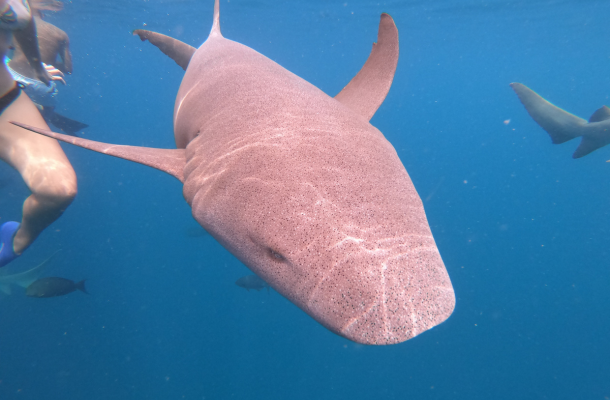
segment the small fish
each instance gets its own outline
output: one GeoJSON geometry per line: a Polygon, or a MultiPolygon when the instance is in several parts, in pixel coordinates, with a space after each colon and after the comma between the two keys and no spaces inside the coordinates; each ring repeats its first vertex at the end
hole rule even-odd
{"type": "Polygon", "coordinates": [[[84,285],[85,279],[75,283],[74,281],[65,278],[57,277],[45,277],[35,281],[26,288],[26,295],[32,297],[45,298],[65,295],[78,290],[88,294],[84,285]]]}
{"type": "Polygon", "coordinates": [[[259,291],[263,289],[263,288],[267,288],[268,293],[269,291],[269,285],[262,279],[256,275],[247,275],[239,278],[235,283],[238,286],[244,288],[248,291],[252,289],[259,291]]]}

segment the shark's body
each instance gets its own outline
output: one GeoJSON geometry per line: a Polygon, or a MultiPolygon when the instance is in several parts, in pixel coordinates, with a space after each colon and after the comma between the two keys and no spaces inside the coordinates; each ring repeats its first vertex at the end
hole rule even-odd
{"type": "Polygon", "coordinates": [[[572,158],[580,158],[610,143],[610,108],[603,106],[594,112],[588,121],[578,117],[552,104],[524,85],[519,83],[510,83],[512,87],[530,115],[549,135],[553,144],[560,144],[578,137],[582,137],[580,144],[574,153],[572,158]]]}
{"type": "Polygon", "coordinates": [[[451,283],[429,228],[422,203],[394,148],[369,121],[385,97],[391,84],[398,57],[398,35],[393,20],[386,14],[382,14],[378,41],[360,73],[334,98],[248,47],[224,38],[220,32],[217,0],[212,31],[206,42],[196,49],[163,35],[145,31],[135,31],[141,38],[150,40],[186,70],[175,104],[174,131],[178,150],[168,150],[108,145],[37,130],[41,133],[94,150],[139,162],[166,171],[184,182],[184,196],[201,226],[266,282],[330,330],[359,343],[388,344],[404,341],[444,321],[453,311],[455,298],[451,283]]]}

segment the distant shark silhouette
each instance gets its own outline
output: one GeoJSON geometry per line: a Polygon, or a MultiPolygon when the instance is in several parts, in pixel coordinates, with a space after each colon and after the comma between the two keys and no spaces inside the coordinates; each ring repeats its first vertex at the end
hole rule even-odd
{"type": "Polygon", "coordinates": [[[32,269],[19,273],[12,274],[8,274],[4,273],[0,274],[0,291],[8,295],[12,293],[11,285],[16,285],[21,287],[26,288],[35,281],[36,281],[50,260],[57,254],[58,250],[52,255],[40,264],[32,269]]]}
{"type": "Polygon", "coordinates": [[[407,340],[447,319],[454,309],[455,295],[448,275],[432,236],[421,201],[394,148],[369,121],[389,91],[398,59],[398,33],[392,18],[386,14],[381,15],[378,40],[362,69],[342,91],[334,98],[250,48],[224,38],[220,31],[218,1],[215,2],[213,27],[207,40],[197,49],[161,34],[139,30],[133,33],[149,40],[186,70],[175,103],[174,130],[177,149],[170,150],[105,144],[67,136],[19,124],[23,127],[85,148],[144,164],[169,173],[184,183],[183,194],[199,224],[255,273],[328,329],[353,341],[366,344],[391,344],[407,340]]]}
{"type": "Polygon", "coordinates": [[[581,136],[581,143],[573,154],[573,158],[580,158],[610,143],[610,108],[603,106],[592,114],[588,121],[571,114],[552,104],[521,83],[511,83],[510,85],[516,93],[530,115],[550,136],[553,144],[560,144],[581,136]]]}

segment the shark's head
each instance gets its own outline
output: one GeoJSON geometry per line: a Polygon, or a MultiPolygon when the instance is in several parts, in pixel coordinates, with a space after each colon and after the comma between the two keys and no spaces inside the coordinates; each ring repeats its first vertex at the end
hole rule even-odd
{"type": "Polygon", "coordinates": [[[330,330],[353,341],[368,344],[390,344],[404,341],[444,321],[453,311],[455,299],[451,284],[428,225],[421,201],[394,149],[376,129],[367,124],[367,147],[362,146],[354,132],[355,142],[326,139],[323,146],[316,146],[316,141],[286,136],[256,143],[229,156],[225,154],[214,162],[192,161],[199,167],[186,177],[185,189],[197,186],[197,194],[192,196],[193,214],[200,224],[253,271],[278,291],[330,330]],[[190,175],[198,182],[191,187],[190,175]]]}

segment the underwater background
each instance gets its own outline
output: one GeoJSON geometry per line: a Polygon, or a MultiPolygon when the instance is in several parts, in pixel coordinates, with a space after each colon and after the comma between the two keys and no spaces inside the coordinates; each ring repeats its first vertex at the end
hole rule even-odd
{"type": "MultiPolygon", "coordinates": [[[[18,288],[9,296],[0,294],[0,400],[197,399],[595,399],[610,400],[610,162],[610,146],[578,160],[570,158],[579,140],[553,146],[547,134],[530,118],[508,83],[522,82],[553,103],[585,119],[604,104],[610,105],[610,4],[607,0],[285,1],[220,0],[222,35],[255,49],[334,97],[362,67],[376,38],[380,12],[390,13],[400,33],[400,56],[394,83],[385,101],[371,121],[395,147],[423,200],[428,220],[456,292],[456,310],[446,322],[402,344],[387,346],[361,346],[331,333],[275,291],[247,291],[235,285],[235,280],[251,272],[194,222],[178,181],[160,171],[62,144],[78,175],[79,193],[72,205],[9,269],[19,271],[36,265],[61,248],[44,275],[87,280],[88,295],[79,292],[52,299],[29,298],[18,288]]],[[[172,119],[174,100],[184,71],[155,47],[131,35],[133,28],[151,29],[199,47],[211,29],[213,6],[212,0],[72,0],[59,13],[48,13],[46,20],[69,33],[75,71],[60,90],[58,112],[90,125],[82,137],[106,142],[173,149],[172,119]]],[[[17,173],[2,163],[0,167],[0,222],[19,219],[27,190],[17,173]]]]}

